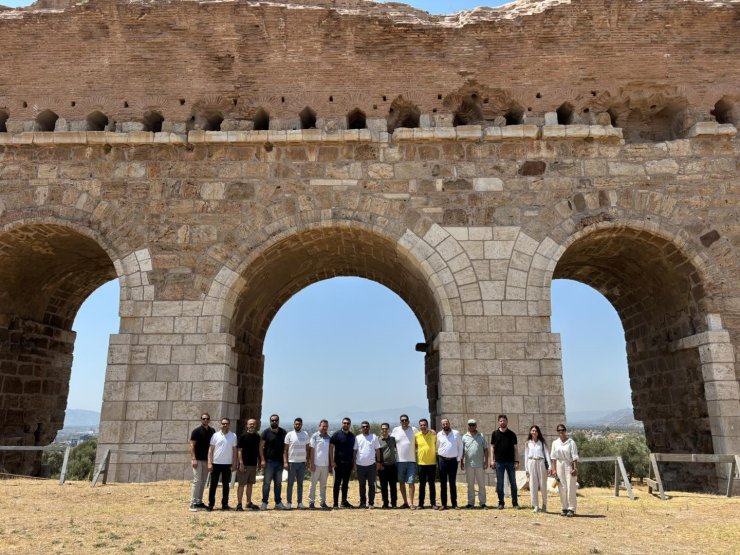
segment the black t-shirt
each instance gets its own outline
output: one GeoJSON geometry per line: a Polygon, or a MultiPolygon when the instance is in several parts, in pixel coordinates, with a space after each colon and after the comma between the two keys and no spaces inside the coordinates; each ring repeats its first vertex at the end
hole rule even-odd
{"type": "Polygon", "coordinates": [[[208,457],[208,452],[211,438],[216,431],[211,427],[203,427],[202,425],[192,431],[190,438],[190,440],[195,442],[194,451],[196,460],[203,461],[207,461],[208,457]]]}
{"type": "Polygon", "coordinates": [[[514,462],[517,460],[516,452],[517,438],[516,434],[508,428],[505,432],[501,432],[498,428],[492,433],[491,443],[494,447],[494,453],[495,461],[503,463],[514,462]]]}
{"type": "Polygon", "coordinates": [[[355,442],[355,435],[351,432],[344,432],[342,429],[333,434],[330,440],[330,444],[334,446],[334,462],[337,464],[353,464],[353,454],[355,442]]]}
{"type": "Polygon", "coordinates": [[[268,461],[278,461],[282,463],[285,444],[285,438],[287,434],[286,430],[280,427],[278,427],[276,432],[269,428],[262,432],[261,439],[265,441],[264,452],[265,459],[268,461]]]}
{"type": "Polygon", "coordinates": [[[238,438],[237,448],[242,450],[242,459],[245,466],[255,466],[258,464],[259,456],[259,452],[260,436],[258,432],[253,432],[251,433],[246,431],[238,438]]]}

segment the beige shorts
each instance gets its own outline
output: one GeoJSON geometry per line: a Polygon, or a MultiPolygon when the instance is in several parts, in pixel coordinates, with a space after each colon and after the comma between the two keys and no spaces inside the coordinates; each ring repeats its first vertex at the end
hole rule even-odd
{"type": "Polygon", "coordinates": [[[256,483],[257,467],[255,466],[247,466],[242,470],[237,471],[237,480],[239,485],[254,484],[256,483]]]}

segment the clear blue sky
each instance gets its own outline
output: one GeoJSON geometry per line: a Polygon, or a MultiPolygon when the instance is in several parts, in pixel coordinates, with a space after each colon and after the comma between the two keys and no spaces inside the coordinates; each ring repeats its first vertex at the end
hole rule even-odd
{"type": "MultiPolygon", "coordinates": [[[[308,419],[326,415],[331,418],[346,410],[352,411],[413,406],[427,407],[422,355],[414,351],[414,345],[423,339],[419,324],[406,304],[391,291],[375,283],[355,278],[340,278],[314,284],[291,298],[278,313],[269,330],[265,346],[266,362],[264,387],[264,406],[266,411],[282,412],[285,416],[301,414],[308,419]],[[358,395],[346,396],[348,382],[358,395]]],[[[552,330],[561,333],[567,412],[631,408],[623,330],[615,311],[602,296],[589,287],[570,281],[556,281],[553,286],[552,330]]],[[[117,332],[118,284],[114,281],[100,288],[83,305],[74,326],[78,334],[68,407],[93,410],[100,410],[109,334],[117,332]]],[[[408,3],[431,13],[450,13],[482,5],[497,6],[506,2],[426,0],[408,3]]],[[[23,6],[31,3],[21,0],[0,0],[5,6],[23,6]]]]}

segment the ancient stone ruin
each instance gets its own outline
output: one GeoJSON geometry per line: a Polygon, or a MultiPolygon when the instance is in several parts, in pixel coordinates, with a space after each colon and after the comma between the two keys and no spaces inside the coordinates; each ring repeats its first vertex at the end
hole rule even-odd
{"type": "MultiPolygon", "coordinates": [[[[104,282],[117,278],[121,286],[120,332],[110,338],[98,456],[106,448],[172,451],[172,455],[112,457],[111,479],[139,482],[190,476],[183,446],[201,411],[242,420],[261,413],[264,338],[273,316],[290,296],[313,282],[335,276],[362,276],[386,285],[409,303],[424,331],[429,412],[436,423],[443,414],[458,423],[475,416],[486,433],[504,411],[517,431],[535,422],[550,431],[565,417],[560,340],[551,330],[550,282],[565,277],[591,285],[611,300],[624,325],[635,417],[644,422],[650,448],[657,452],[740,453],[740,396],[735,348],[740,344],[740,228],[737,124],[740,120],[740,4],[735,0],[522,0],[505,6],[438,17],[402,5],[353,0],[286,2],[208,1],[42,0],[30,8],[0,10],[0,444],[42,445],[51,441],[63,422],[74,342],[71,324],[83,300],[104,282]]],[[[704,486],[719,479],[711,466],[700,480],[704,486]]],[[[36,459],[8,459],[4,465],[31,466],[36,459]]]]}

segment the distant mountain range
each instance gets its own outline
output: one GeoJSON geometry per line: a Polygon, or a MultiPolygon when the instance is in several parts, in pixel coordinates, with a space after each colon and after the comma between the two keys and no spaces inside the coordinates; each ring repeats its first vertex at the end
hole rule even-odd
{"type": "Polygon", "coordinates": [[[65,415],[64,428],[76,428],[87,427],[96,428],[99,426],[100,418],[100,413],[95,411],[76,409],[67,409],[65,415]]]}
{"type": "MultiPolygon", "coordinates": [[[[614,411],[577,411],[567,414],[567,421],[570,427],[604,427],[619,428],[640,427],[641,423],[633,419],[633,412],[631,407],[614,411]]],[[[408,414],[413,422],[428,414],[426,409],[416,406],[410,406],[401,408],[385,409],[369,412],[349,412],[337,414],[332,424],[338,423],[345,417],[350,417],[355,424],[366,419],[373,422],[389,421],[393,426],[397,423],[400,414],[408,414]]],[[[92,427],[98,428],[100,420],[100,412],[78,409],[67,409],[65,417],[64,428],[92,427]]]]}
{"type": "Polygon", "coordinates": [[[572,427],[601,427],[620,428],[641,427],[642,423],[634,419],[632,408],[625,408],[614,411],[613,410],[603,411],[576,411],[568,414],[567,417],[568,424],[572,427]]]}

